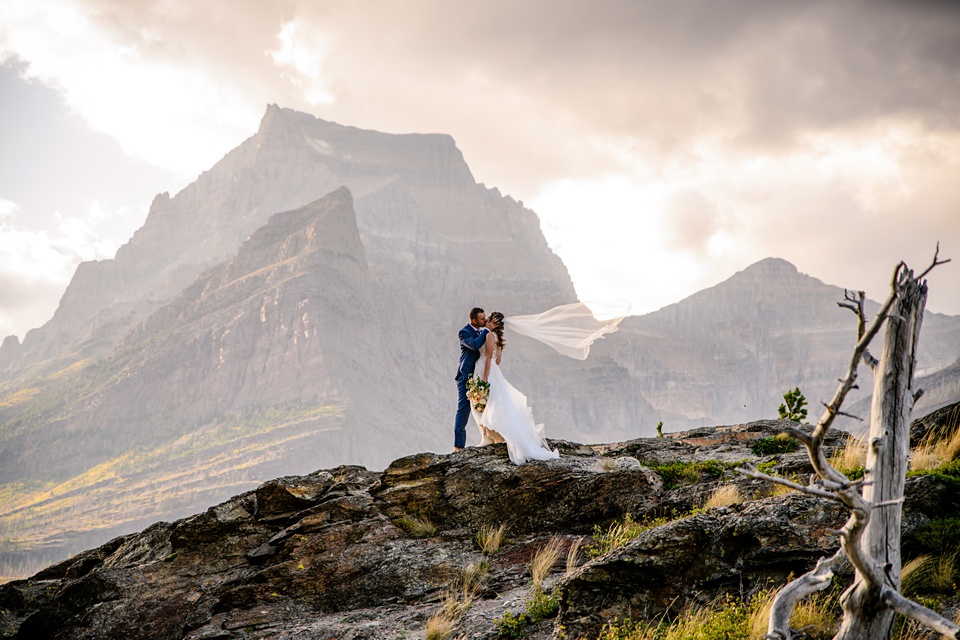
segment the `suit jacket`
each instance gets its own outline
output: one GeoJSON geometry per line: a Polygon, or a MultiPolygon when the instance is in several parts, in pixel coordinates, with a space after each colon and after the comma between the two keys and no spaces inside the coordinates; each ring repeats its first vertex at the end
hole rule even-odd
{"type": "Polygon", "coordinates": [[[475,329],[471,324],[466,324],[459,332],[459,337],[461,349],[461,353],[457,373],[455,380],[459,381],[464,380],[471,375],[474,371],[476,363],[479,357],[479,350],[483,345],[487,334],[489,330],[485,328],[480,330],[475,329]]]}

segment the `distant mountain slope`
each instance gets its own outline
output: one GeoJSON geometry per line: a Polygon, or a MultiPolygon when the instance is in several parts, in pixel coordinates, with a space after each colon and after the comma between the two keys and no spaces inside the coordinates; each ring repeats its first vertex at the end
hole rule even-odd
{"type": "Polygon", "coordinates": [[[0,431],[0,483],[9,489],[20,487],[13,499],[0,504],[0,536],[21,546],[5,550],[10,556],[60,557],[71,549],[154,521],[161,515],[190,513],[211,498],[219,499],[279,472],[311,469],[345,459],[378,461],[383,451],[433,445],[427,432],[384,428],[389,419],[381,404],[370,401],[380,392],[380,379],[391,379],[392,392],[406,400],[390,408],[390,419],[412,425],[426,407],[388,353],[371,295],[368,270],[348,190],[341,189],[301,209],[275,215],[242,246],[235,257],[205,272],[188,288],[131,332],[112,356],[45,379],[36,394],[3,407],[4,429],[0,431]]]}
{"type": "MultiPolygon", "coordinates": [[[[915,405],[913,414],[915,418],[926,416],[960,401],[960,358],[958,360],[943,368],[928,374],[919,376],[915,381],[914,388],[920,389],[924,392],[915,405]]],[[[866,397],[851,406],[850,412],[864,418],[865,424],[871,413],[871,397],[866,397]]],[[[921,328],[921,337],[926,329],[921,328]]]]}
{"type": "MultiPolygon", "coordinates": [[[[830,400],[856,340],[856,316],[836,304],[843,299],[843,289],[798,272],[795,266],[782,259],[771,258],[756,263],[719,284],[655,312],[622,322],[617,345],[601,344],[597,352],[609,354],[639,379],[642,391],[662,415],[668,431],[718,423],[729,424],[762,417],[775,417],[781,394],[799,385],[810,404],[810,416],[819,416],[821,400],[830,400]]],[[[923,375],[938,371],[960,357],[960,318],[927,312],[924,319],[919,347],[918,374],[923,375]]],[[[868,369],[861,369],[860,389],[851,395],[848,406],[871,391],[872,380],[868,369]]],[[[871,318],[880,306],[868,301],[866,312],[871,318]]],[[[947,393],[942,402],[960,399],[947,393]]],[[[872,292],[880,299],[889,292],[872,292]]]]}

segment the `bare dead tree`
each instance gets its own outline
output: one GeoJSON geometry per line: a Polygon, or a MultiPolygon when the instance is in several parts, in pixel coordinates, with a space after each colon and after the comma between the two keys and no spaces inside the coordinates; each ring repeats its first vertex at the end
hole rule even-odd
{"type": "Polygon", "coordinates": [[[839,533],[840,547],[832,557],[820,560],[814,569],[785,586],[773,600],[766,640],[790,640],[799,636],[788,626],[794,606],[805,597],[830,586],[834,566],[845,557],[855,568],[855,580],[842,596],[843,620],[834,640],[873,640],[891,637],[895,612],[917,621],[946,636],[960,640],[960,626],[900,594],[900,523],[909,447],[909,428],[912,409],[921,392],[912,392],[915,352],[927,295],[925,276],[935,267],[950,261],[938,259],[939,244],[931,265],[917,277],[903,262],[897,265],[892,278],[891,292],[870,324],[864,314],[864,292],[845,292],[845,300],[837,304],[858,314],[858,338],[846,374],[815,428],[809,434],[794,427],[786,430],[805,446],[816,474],[806,486],[763,473],[750,464],[738,469],[741,473],[845,504],[851,513],[839,533]],[[864,480],[853,481],[829,464],[821,445],[836,416],[842,415],[841,406],[848,392],[856,386],[857,372],[861,360],[874,372],[874,387],[864,480]],[[867,347],[886,321],[883,349],[879,360],[873,357],[867,347]]]}

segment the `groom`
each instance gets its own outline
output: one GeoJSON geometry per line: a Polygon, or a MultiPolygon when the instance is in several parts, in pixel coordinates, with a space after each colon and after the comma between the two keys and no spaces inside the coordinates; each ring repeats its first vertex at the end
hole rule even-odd
{"type": "Polygon", "coordinates": [[[461,352],[457,374],[455,378],[458,388],[458,403],[454,431],[454,451],[460,451],[466,446],[466,426],[470,413],[470,403],[466,395],[466,387],[467,379],[473,374],[479,355],[479,350],[483,345],[488,329],[484,328],[486,317],[483,309],[476,307],[470,310],[469,316],[470,322],[459,331],[459,337],[461,352]]]}

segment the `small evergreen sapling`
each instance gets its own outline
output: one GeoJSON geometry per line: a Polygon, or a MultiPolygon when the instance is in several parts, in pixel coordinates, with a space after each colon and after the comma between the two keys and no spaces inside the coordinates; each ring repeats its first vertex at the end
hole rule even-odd
{"type": "Polygon", "coordinates": [[[788,419],[795,422],[803,422],[807,417],[807,409],[803,407],[808,404],[798,386],[794,390],[786,392],[783,396],[785,403],[780,405],[778,409],[780,419],[788,419]]]}

